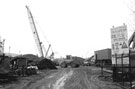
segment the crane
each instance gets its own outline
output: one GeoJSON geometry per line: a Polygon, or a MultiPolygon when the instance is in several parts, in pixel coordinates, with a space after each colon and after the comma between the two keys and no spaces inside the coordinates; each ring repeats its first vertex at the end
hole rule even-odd
{"type": "Polygon", "coordinates": [[[47,57],[49,50],[51,46],[49,43],[49,46],[46,52],[45,58],[46,57],[47,57]]]}
{"type": "Polygon", "coordinates": [[[41,57],[45,57],[44,56],[42,48],[42,43],[39,38],[39,37],[35,23],[34,19],[33,18],[32,14],[28,6],[26,6],[28,14],[28,17],[30,24],[33,34],[35,40],[39,53],[41,57]]]}

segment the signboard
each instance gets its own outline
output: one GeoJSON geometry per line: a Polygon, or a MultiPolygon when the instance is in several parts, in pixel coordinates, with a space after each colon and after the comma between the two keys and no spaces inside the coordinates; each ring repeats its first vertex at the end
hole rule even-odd
{"type": "MultiPolygon", "coordinates": [[[[115,54],[118,55],[124,54],[128,54],[129,53],[128,40],[127,30],[127,26],[124,24],[123,26],[115,27],[113,26],[111,29],[111,38],[112,52],[112,64],[116,64],[115,54]]],[[[128,57],[124,59],[123,57],[123,64],[129,64],[129,58],[128,57]]],[[[121,64],[121,60],[120,62],[121,58],[117,58],[117,64],[121,64]]]]}

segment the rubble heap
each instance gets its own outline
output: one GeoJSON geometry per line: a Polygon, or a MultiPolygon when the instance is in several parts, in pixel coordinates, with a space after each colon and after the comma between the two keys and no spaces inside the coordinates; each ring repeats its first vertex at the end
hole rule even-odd
{"type": "Polygon", "coordinates": [[[46,58],[44,59],[42,59],[37,65],[37,66],[39,70],[48,69],[58,69],[54,66],[56,65],[50,60],[46,58]]]}

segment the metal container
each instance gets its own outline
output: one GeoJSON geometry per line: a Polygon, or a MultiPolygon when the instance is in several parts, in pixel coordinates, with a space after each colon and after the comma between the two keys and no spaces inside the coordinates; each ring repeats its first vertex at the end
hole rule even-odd
{"type": "Polygon", "coordinates": [[[111,49],[109,48],[105,49],[103,49],[101,50],[95,51],[95,54],[96,60],[111,60],[111,49]]]}

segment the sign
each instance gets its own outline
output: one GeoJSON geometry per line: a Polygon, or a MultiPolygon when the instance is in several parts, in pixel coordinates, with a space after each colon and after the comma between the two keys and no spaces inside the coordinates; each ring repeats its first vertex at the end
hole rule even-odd
{"type": "Polygon", "coordinates": [[[127,44],[124,42],[123,41],[122,48],[122,49],[127,48],[128,48],[127,44]]]}
{"type": "MultiPolygon", "coordinates": [[[[116,54],[119,55],[124,54],[128,54],[129,53],[128,40],[127,30],[127,26],[124,24],[123,26],[115,27],[113,26],[111,29],[111,38],[112,52],[112,64],[116,64],[115,57],[114,55],[116,54]]],[[[129,58],[124,59],[123,57],[123,64],[126,63],[124,64],[129,64],[129,58]]],[[[118,62],[118,64],[121,64],[121,62],[118,62]]]]}

